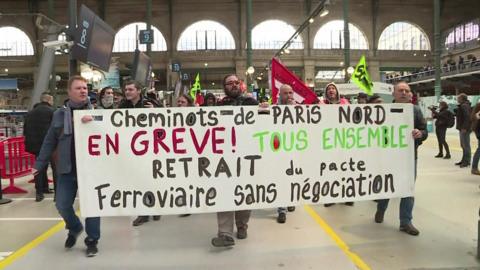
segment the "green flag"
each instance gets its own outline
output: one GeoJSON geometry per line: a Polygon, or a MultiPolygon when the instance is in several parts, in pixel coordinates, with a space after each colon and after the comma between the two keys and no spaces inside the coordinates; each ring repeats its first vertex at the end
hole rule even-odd
{"type": "Polygon", "coordinates": [[[365,57],[363,54],[361,58],[359,61],[351,78],[353,82],[367,94],[370,96],[373,94],[373,84],[368,73],[366,63],[365,57]]]}
{"type": "Polygon", "coordinates": [[[200,78],[199,73],[197,73],[195,80],[195,82],[190,90],[190,95],[195,102],[196,99],[196,95],[198,91],[201,91],[200,78]]]}

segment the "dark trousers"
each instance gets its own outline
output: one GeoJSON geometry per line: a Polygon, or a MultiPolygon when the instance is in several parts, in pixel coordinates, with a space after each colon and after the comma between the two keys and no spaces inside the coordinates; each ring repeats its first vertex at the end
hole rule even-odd
{"type": "MultiPolygon", "coordinates": [[[[39,173],[34,177],[35,183],[36,194],[43,194],[43,192],[49,189],[49,186],[47,172],[48,167],[47,167],[43,170],[39,171],[39,173]]],[[[56,192],[56,180],[57,176],[55,163],[53,159],[50,161],[50,165],[52,169],[53,175],[54,189],[56,192]]],[[[38,155],[35,156],[38,157],[38,155]]]]}
{"type": "Polygon", "coordinates": [[[460,131],[460,141],[463,152],[461,163],[469,165],[471,160],[471,155],[470,136],[470,131],[468,131],[464,132],[460,131]]]}
{"type": "Polygon", "coordinates": [[[443,148],[445,148],[445,151],[446,155],[450,155],[449,147],[446,141],[446,132],[447,128],[443,127],[437,127],[436,130],[436,134],[439,147],[439,153],[442,154],[443,154],[443,148]]]}

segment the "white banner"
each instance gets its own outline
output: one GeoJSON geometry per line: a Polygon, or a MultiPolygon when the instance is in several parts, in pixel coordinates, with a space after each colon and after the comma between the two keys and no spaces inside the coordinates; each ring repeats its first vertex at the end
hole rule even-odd
{"type": "Polygon", "coordinates": [[[75,111],[75,141],[81,214],[85,216],[121,216],[196,213],[248,209],[281,207],[297,205],[366,200],[411,196],[414,191],[414,141],[411,135],[413,127],[413,108],[411,104],[342,105],[274,106],[269,108],[269,114],[260,113],[257,106],[241,107],[169,108],[75,111]],[[83,115],[93,115],[95,120],[83,125],[80,120],[83,115]]]}

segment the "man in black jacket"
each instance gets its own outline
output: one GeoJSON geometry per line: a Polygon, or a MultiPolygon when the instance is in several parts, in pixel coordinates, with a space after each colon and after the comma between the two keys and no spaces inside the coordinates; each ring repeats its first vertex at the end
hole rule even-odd
{"type": "Polygon", "coordinates": [[[458,106],[456,117],[456,128],[460,133],[460,140],[461,146],[463,151],[462,160],[454,164],[459,166],[462,168],[470,166],[471,156],[470,138],[471,128],[471,116],[470,118],[471,110],[471,105],[466,94],[462,93],[457,96],[458,106]]]}
{"type": "MultiPolygon", "coordinates": [[[[220,247],[233,246],[235,243],[233,236],[234,224],[235,222],[237,229],[237,239],[243,239],[247,238],[247,232],[249,217],[250,219],[251,210],[241,210],[239,211],[233,211],[219,212],[217,213],[218,233],[217,237],[214,237],[211,242],[213,246],[220,247]]],[[[219,105],[224,106],[237,106],[258,105],[258,103],[255,99],[243,95],[242,90],[242,83],[236,74],[226,75],[223,81],[224,92],[227,96],[220,101],[219,105]]]]}
{"type": "Polygon", "coordinates": [[[436,119],[435,126],[438,144],[439,146],[439,153],[434,157],[439,158],[450,159],[451,157],[448,145],[446,141],[446,131],[449,127],[450,121],[454,121],[454,116],[452,112],[448,110],[448,106],[446,102],[442,101],[439,104],[439,109],[438,113],[433,107],[432,110],[432,116],[436,119]],[[443,156],[443,149],[444,147],[447,155],[443,156]]]}
{"type": "MultiPolygon", "coordinates": [[[[40,103],[37,103],[31,111],[26,115],[24,127],[25,145],[26,151],[38,157],[43,142],[51,123],[54,111],[53,104],[53,97],[47,93],[43,93],[40,98],[40,103]]],[[[35,181],[36,197],[36,201],[39,202],[44,199],[44,193],[51,193],[48,186],[47,167],[41,171],[34,177],[35,181]]],[[[51,162],[54,175],[56,174],[55,169],[52,162],[51,162]]]]}
{"type": "MultiPolygon", "coordinates": [[[[120,104],[118,108],[120,109],[125,108],[150,108],[157,107],[154,102],[144,97],[143,96],[141,91],[142,89],[141,85],[135,81],[127,81],[124,85],[124,90],[125,98],[120,104]]],[[[144,223],[149,221],[149,216],[138,216],[132,223],[133,226],[139,226],[144,223]]],[[[160,216],[157,215],[152,217],[155,220],[159,220],[160,216]]]]}
{"type": "MultiPolygon", "coordinates": [[[[423,115],[418,105],[413,105],[414,115],[414,126],[411,134],[414,139],[414,161],[415,159],[414,168],[414,174],[416,179],[417,173],[417,168],[418,148],[428,136],[426,125],[423,115]]],[[[400,221],[400,225],[399,230],[410,235],[416,236],[419,234],[419,230],[412,225],[414,201],[414,196],[410,197],[402,197],[400,203],[400,211],[399,215],[400,221]]],[[[395,84],[393,93],[394,103],[411,103],[413,94],[407,82],[403,81],[400,81],[395,84]]],[[[382,223],[384,219],[384,214],[388,206],[389,199],[377,200],[377,210],[374,219],[376,223],[382,223]]]]}

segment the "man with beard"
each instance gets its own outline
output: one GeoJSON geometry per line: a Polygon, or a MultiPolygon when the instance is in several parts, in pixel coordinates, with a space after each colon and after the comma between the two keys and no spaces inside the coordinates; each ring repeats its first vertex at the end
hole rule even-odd
{"type": "MultiPolygon", "coordinates": [[[[247,238],[247,232],[249,217],[250,219],[251,210],[242,210],[238,211],[217,212],[218,236],[212,239],[211,244],[216,247],[222,247],[233,246],[235,242],[233,237],[234,221],[237,227],[237,239],[243,239],[247,238]]],[[[220,106],[229,106],[258,105],[258,102],[254,99],[250,97],[244,96],[241,86],[242,82],[236,74],[229,74],[223,80],[223,86],[226,97],[222,99],[219,103],[220,106]]]]}

